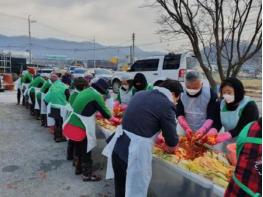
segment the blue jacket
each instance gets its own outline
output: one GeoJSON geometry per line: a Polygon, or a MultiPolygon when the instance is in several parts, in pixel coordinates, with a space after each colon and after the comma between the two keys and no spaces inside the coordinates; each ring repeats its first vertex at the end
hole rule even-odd
{"type": "MultiPolygon", "coordinates": [[[[157,90],[151,91],[140,91],[132,98],[126,111],[123,118],[123,129],[133,133],[140,136],[150,138],[156,134],[157,132],[162,131],[165,141],[167,145],[172,147],[177,145],[178,141],[178,137],[176,131],[175,109],[175,105],[162,93],[157,90]]],[[[124,133],[117,141],[114,149],[114,153],[118,155],[123,161],[127,162],[128,158],[128,149],[130,141],[129,137],[124,133]]]]}

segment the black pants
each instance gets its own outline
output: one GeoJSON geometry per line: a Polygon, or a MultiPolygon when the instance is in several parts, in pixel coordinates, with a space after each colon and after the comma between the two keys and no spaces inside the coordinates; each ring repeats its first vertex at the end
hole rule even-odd
{"type": "Polygon", "coordinates": [[[51,113],[50,111],[49,117],[50,117],[54,118],[55,122],[54,133],[54,138],[55,140],[59,138],[62,138],[63,137],[62,132],[63,119],[60,114],[60,109],[54,108],[51,107],[51,113]]]}
{"type": "Polygon", "coordinates": [[[75,142],[71,140],[68,140],[67,151],[67,159],[69,160],[73,159],[76,154],[75,151],[76,153],[75,148],[75,142]]]}
{"type": "Polygon", "coordinates": [[[120,159],[118,155],[113,152],[112,157],[112,162],[114,173],[115,179],[114,177],[115,189],[115,197],[124,197],[125,195],[126,176],[127,167],[127,163],[120,159]]]}
{"type": "Polygon", "coordinates": [[[17,104],[20,104],[21,96],[21,89],[19,87],[17,90],[17,104]]]}
{"type": "Polygon", "coordinates": [[[74,146],[75,150],[75,156],[78,158],[79,164],[82,170],[82,174],[85,176],[89,176],[92,175],[93,160],[92,159],[92,151],[91,151],[87,153],[87,138],[86,138],[80,142],[75,142],[74,146]]]}
{"type": "Polygon", "coordinates": [[[31,101],[30,109],[31,115],[34,115],[35,99],[35,93],[30,93],[30,97],[31,101]]]}
{"type": "Polygon", "coordinates": [[[38,99],[34,102],[37,102],[39,107],[39,109],[35,109],[36,118],[38,119],[40,117],[41,105],[41,101],[42,100],[38,99]]]}

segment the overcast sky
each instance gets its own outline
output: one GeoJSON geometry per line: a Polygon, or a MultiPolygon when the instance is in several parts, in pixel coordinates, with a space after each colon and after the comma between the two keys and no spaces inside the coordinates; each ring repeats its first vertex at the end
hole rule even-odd
{"type": "Polygon", "coordinates": [[[189,49],[189,45],[187,44],[185,39],[179,39],[168,42],[167,41],[160,43],[160,36],[156,33],[160,27],[156,22],[160,14],[160,10],[144,6],[154,0],[0,0],[0,34],[11,35],[28,35],[28,28],[27,17],[30,13],[32,19],[37,20],[32,26],[32,36],[42,38],[52,37],[77,41],[92,41],[95,35],[96,41],[102,44],[111,45],[120,45],[124,46],[131,45],[131,35],[134,31],[136,35],[136,45],[145,50],[155,51],[180,50],[185,47],[189,49]]]}
{"type": "Polygon", "coordinates": [[[44,37],[55,37],[70,40],[82,41],[87,40],[92,40],[94,36],[97,42],[104,44],[111,45],[117,44],[124,45],[130,45],[132,32],[136,33],[136,44],[142,48],[148,50],[160,50],[164,51],[171,48],[171,44],[166,43],[160,44],[160,36],[156,34],[159,27],[156,21],[158,18],[158,10],[143,6],[148,1],[140,0],[22,0],[0,0],[0,21],[1,29],[0,34],[11,35],[28,35],[28,30],[26,17],[30,14],[32,19],[37,20],[37,23],[32,24],[32,36],[43,38],[44,37]],[[147,43],[156,43],[151,45],[147,43]],[[13,16],[20,16],[18,17],[11,17],[13,16]]]}

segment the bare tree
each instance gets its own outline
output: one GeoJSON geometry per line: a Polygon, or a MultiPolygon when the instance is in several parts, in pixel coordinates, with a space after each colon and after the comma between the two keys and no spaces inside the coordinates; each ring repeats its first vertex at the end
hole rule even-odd
{"type": "Polygon", "coordinates": [[[192,49],[204,72],[212,87],[215,87],[216,83],[212,73],[212,66],[211,64],[212,54],[215,54],[216,63],[221,81],[230,76],[236,77],[239,72],[243,64],[255,55],[261,49],[262,43],[262,31],[261,33],[262,21],[261,15],[262,9],[261,0],[156,0],[156,2],[164,11],[159,22],[162,28],[160,31],[163,35],[171,36],[185,35],[190,42],[192,49]],[[253,19],[252,23],[249,19],[253,19]],[[215,53],[211,52],[215,49],[215,53]]]}

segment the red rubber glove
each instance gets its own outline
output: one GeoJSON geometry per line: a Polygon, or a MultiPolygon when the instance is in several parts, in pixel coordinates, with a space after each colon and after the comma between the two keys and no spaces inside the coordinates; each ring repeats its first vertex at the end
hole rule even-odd
{"type": "Polygon", "coordinates": [[[216,143],[221,143],[229,140],[233,137],[232,136],[229,132],[225,132],[223,133],[219,133],[216,140],[218,142],[216,143]]]}
{"type": "Polygon", "coordinates": [[[176,148],[176,146],[172,147],[170,147],[166,145],[165,144],[164,151],[165,153],[172,154],[175,152],[176,148]]]}

